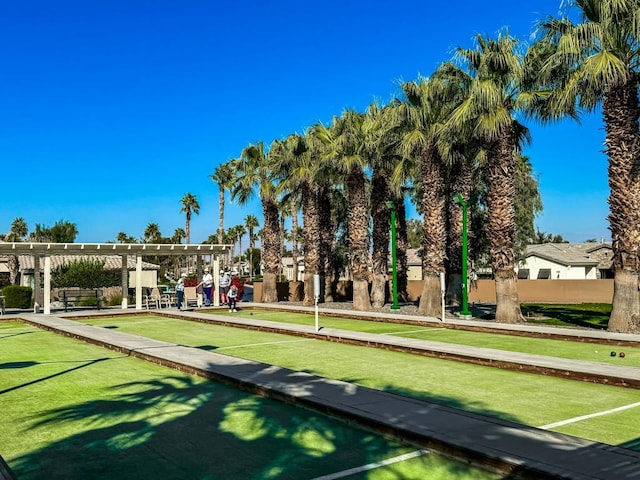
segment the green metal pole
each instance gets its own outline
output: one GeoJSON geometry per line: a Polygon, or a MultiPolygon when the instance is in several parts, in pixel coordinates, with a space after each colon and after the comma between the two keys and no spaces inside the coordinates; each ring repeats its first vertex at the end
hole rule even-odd
{"type": "Polygon", "coordinates": [[[388,201],[387,205],[390,210],[391,236],[392,264],[392,297],[393,303],[390,310],[399,310],[400,308],[398,304],[397,281],[397,270],[396,247],[396,218],[395,205],[392,201],[388,201]]]}
{"type": "Polygon", "coordinates": [[[467,221],[467,204],[459,193],[456,197],[458,202],[462,207],[462,283],[462,307],[460,313],[460,317],[471,317],[471,313],[468,308],[468,275],[467,271],[468,259],[467,221]]]}

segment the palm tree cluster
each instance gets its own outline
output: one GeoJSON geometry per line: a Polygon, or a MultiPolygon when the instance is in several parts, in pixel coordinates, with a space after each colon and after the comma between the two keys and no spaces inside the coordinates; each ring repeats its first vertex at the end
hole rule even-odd
{"type": "Polygon", "coordinates": [[[467,279],[461,279],[461,212],[453,197],[459,195],[471,206],[471,259],[487,258],[496,283],[496,321],[512,323],[523,321],[517,293],[516,261],[525,244],[535,242],[534,216],[543,209],[529,160],[520,153],[531,137],[522,119],[550,122],[567,116],[573,118],[602,104],[609,161],[611,223],[616,273],[614,306],[609,329],[624,332],[640,328],[640,299],[637,288],[640,271],[640,181],[637,82],[640,0],[574,0],[566,3],[568,14],[577,11],[582,20],[575,24],[569,17],[541,19],[536,40],[527,46],[504,30],[495,38],[477,35],[472,48],[458,48],[452,60],[444,62],[429,76],[400,84],[402,94],[385,105],[371,104],[364,113],[346,109],[328,124],[318,123],[309,127],[303,134],[295,133],[266,147],[263,141],[244,147],[239,157],[221,166],[212,179],[243,204],[257,190],[262,201],[264,220],[262,243],[264,271],[263,302],[277,301],[275,282],[282,252],[282,216],[302,214],[304,259],[305,304],[312,304],[312,275],[324,276],[324,301],[332,300],[332,283],[340,273],[347,273],[353,280],[353,303],[356,310],[368,310],[384,304],[388,265],[389,207],[398,213],[399,292],[406,295],[406,249],[409,241],[406,225],[405,199],[411,200],[422,217],[420,237],[424,283],[418,311],[426,315],[437,315],[440,307],[440,273],[447,272],[454,302],[459,289],[466,288],[467,279]],[[347,253],[348,263],[342,272],[334,265],[341,251],[347,253]]]}

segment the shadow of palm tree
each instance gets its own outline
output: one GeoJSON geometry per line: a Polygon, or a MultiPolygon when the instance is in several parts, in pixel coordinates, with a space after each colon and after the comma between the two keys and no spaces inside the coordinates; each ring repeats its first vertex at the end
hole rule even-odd
{"type": "MultiPolygon", "coordinates": [[[[73,432],[63,439],[13,460],[12,468],[20,480],[45,478],[70,480],[77,479],[87,480],[108,478],[112,480],[161,478],[166,479],[291,479],[312,478],[341,470],[341,465],[356,466],[397,454],[399,446],[372,433],[348,427],[342,422],[311,411],[247,393],[231,387],[193,377],[167,376],[154,381],[122,384],[116,388],[121,392],[110,400],[96,399],[47,411],[42,415],[31,417],[29,431],[65,428],[73,432]]],[[[467,468],[462,464],[446,462],[443,466],[450,478],[458,478],[467,468]]]]}

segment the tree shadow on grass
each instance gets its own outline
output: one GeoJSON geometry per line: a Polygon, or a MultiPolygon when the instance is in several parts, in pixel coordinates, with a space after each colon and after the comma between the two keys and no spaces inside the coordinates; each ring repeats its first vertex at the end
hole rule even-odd
{"type": "MultiPolygon", "coordinates": [[[[529,314],[546,317],[552,319],[556,319],[563,324],[593,329],[601,329],[607,327],[609,318],[609,312],[603,311],[602,307],[594,304],[592,308],[585,304],[575,308],[570,306],[550,305],[528,304],[522,306],[522,311],[525,316],[529,314]]],[[[544,323],[549,323],[546,319],[544,323]]]]}
{"type": "MultiPolygon", "coordinates": [[[[218,479],[297,479],[312,478],[395,455],[399,447],[377,435],[350,427],[339,421],[311,411],[250,394],[227,386],[193,377],[176,375],[163,377],[153,381],[123,384],[116,387],[118,392],[102,399],[93,399],[46,412],[42,415],[30,418],[31,423],[25,434],[38,435],[39,431],[60,428],[72,432],[65,438],[13,460],[10,465],[20,480],[39,479],[91,480],[96,479],[218,479]]],[[[441,478],[461,478],[467,470],[463,464],[446,463],[447,476],[441,478]]]]}

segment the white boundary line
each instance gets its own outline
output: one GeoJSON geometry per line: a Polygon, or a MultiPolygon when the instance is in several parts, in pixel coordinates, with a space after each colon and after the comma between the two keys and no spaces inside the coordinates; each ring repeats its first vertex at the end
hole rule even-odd
{"type": "Polygon", "coordinates": [[[549,429],[593,418],[619,412],[625,410],[633,408],[640,406],[640,401],[632,404],[627,405],[604,411],[598,412],[592,414],[576,417],[561,421],[542,426],[537,428],[544,429],[549,429]]]}
{"type": "Polygon", "coordinates": [[[384,333],[382,334],[393,335],[399,335],[407,333],[417,333],[431,331],[438,331],[445,330],[444,328],[438,327],[431,327],[433,328],[428,328],[416,330],[414,330],[395,332],[384,333]]]}
{"type": "Polygon", "coordinates": [[[395,463],[401,462],[406,460],[424,455],[430,452],[426,450],[422,449],[395,457],[346,470],[314,478],[313,480],[333,480],[342,478],[359,473],[395,463]]]}
{"type": "Polygon", "coordinates": [[[309,342],[315,339],[300,339],[298,340],[281,341],[275,342],[268,342],[249,344],[221,347],[215,349],[216,351],[221,350],[241,348],[248,347],[258,346],[283,344],[292,343],[309,342]]]}

